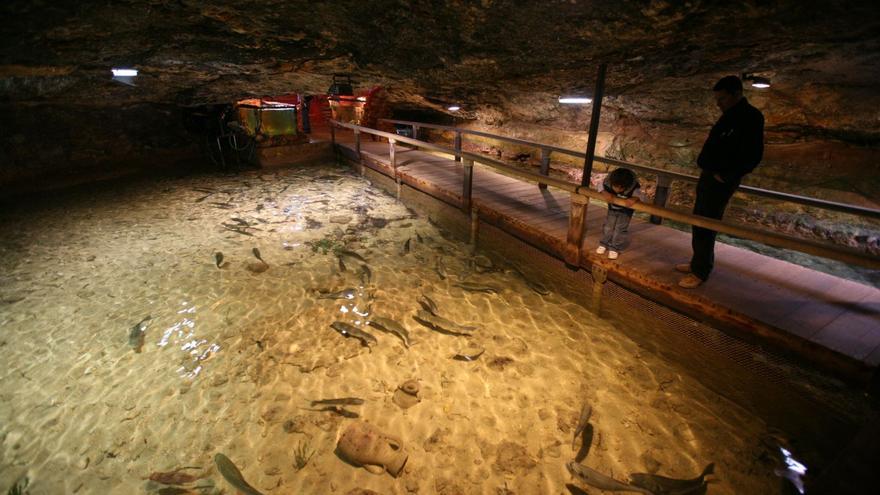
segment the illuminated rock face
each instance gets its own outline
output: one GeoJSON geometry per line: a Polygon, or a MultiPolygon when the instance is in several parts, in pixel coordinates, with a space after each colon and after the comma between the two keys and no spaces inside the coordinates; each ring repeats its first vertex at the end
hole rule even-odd
{"type": "Polygon", "coordinates": [[[291,92],[325,93],[333,72],[352,72],[359,87],[386,86],[390,105],[401,116],[418,115],[452,123],[446,104],[461,104],[459,123],[582,150],[590,108],[560,107],[556,97],[570,91],[591,91],[599,61],[609,63],[599,150],[612,156],[690,172],[706,131],[717,116],[709,89],[720,76],[748,71],[771,78],[771,89],[746,91],[750,100],[764,111],[767,121],[767,158],[754,179],[775,187],[794,182],[793,192],[807,191],[868,202],[880,194],[876,147],[880,139],[880,90],[880,17],[872,2],[780,2],[742,1],[719,7],[712,2],[620,1],[498,2],[328,2],[240,0],[233,2],[134,0],[127,2],[3,2],[0,12],[5,20],[0,47],[0,102],[7,128],[0,135],[0,185],[60,173],[75,175],[86,168],[128,160],[145,163],[156,157],[180,161],[197,154],[193,136],[183,128],[182,107],[291,92]],[[110,67],[136,67],[141,71],[131,86],[111,81],[110,67]]]}

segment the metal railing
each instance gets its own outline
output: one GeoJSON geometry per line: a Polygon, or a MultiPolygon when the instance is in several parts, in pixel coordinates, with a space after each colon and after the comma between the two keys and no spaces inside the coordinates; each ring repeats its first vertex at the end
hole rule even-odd
{"type": "MultiPolygon", "coordinates": [[[[473,171],[474,162],[485,165],[504,175],[545,186],[551,186],[571,193],[571,211],[564,258],[569,264],[580,265],[587,204],[589,199],[608,202],[599,192],[569,181],[549,177],[542,168],[542,173],[527,172],[511,166],[503,162],[481,155],[461,150],[459,145],[455,149],[387,132],[331,120],[331,138],[336,146],[336,127],[353,130],[355,139],[355,152],[361,161],[360,134],[365,133],[388,138],[390,163],[395,179],[399,178],[395,144],[404,143],[420,149],[453,155],[462,165],[463,182],[460,208],[466,211],[471,210],[473,171]]],[[[874,269],[880,269],[880,257],[870,255],[854,249],[794,237],[671,210],[661,205],[639,202],[629,207],[650,215],[708,229],[765,244],[874,269]]],[[[512,138],[504,139],[561,152],[576,153],[570,150],[512,138]]],[[[625,164],[634,168],[697,180],[693,177],[632,164],[625,164]]],[[[611,203],[626,206],[622,200],[614,198],[611,203]]],[[[786,194],[767,191],[782,199],[786,194]]],[[[472,134],[493,135],[476,131],[466,131],[472,134]]],[[[432,126],[440,129],[446,126],[432,126]]],[[[626,162],[608,161],[623,164],[626,162]]],[[[426,123],[417,125],[427,127],[426,123]]],[[[597,158],[601,161],[609,160],[597,158]]]]}
{"type": "MultiPolygon", "coordinates": [[[[472,135],[539,149],[541,158],[540,174],[549,175],[549,166],[552,153],[567,155],[583,160],[585,153],[542,143],[483,132],[455,127],[400,120],[383,119],[383,121],[394,124],[409,126],[413,128],[413,137],[417,138],[419,128],[435,129],[454,133],[454,151],[461,152],[461,135],[472,135]]],[[[808,206],[866,217],[880,219],[880,210],[765,189],[752,186],[741,185],[737,191],[744,193],[808,206]]],[[[655,206],[665,206],[671,181],[677,180],[695,183],[699,180],[696,176],[604,157],[596,156],[595,161],[610,165],[629,168],[644,173],[657,176],[657,191],[654,202],[655,206]]]]}

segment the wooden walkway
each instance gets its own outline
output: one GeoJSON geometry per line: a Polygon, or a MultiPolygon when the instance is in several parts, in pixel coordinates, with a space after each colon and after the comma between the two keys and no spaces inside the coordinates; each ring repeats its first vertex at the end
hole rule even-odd
{"type": "MultiPolygon", "coordinates": [[[[616,262],[594,253],[606,210],[594,204],[589,207],[583,253],[586,266],[597,263],[607,268],[610,278],[638,291],[651,293],[654,299],[663,300],[675,307],[689,309],[690,314],[722,314],[727,321],[764,341],[835,368],[842,363],[864,376],[880,364],[880,290],[740,248],[720,243],[716,244],[716,265],[710,279],[697,289],[687,290],[676,286],[681,274],[674,271],[673,265],[691,260],[690,233],[633,218],[630,230],[630,244],[616,262]]],[[[510,178],[478,164],[474,168],[472,202],[479,209],[480,218],[562,259],[569,219],[570,194],[551,188],[541,190],[537,185],[510,178]]],[[[462,165],[448,158],[397,146],[396,158],[402,182],[454,205],[460,204],[462,187],[462,165]]],[[[361,153],[367,166],[391,176],[388,142],[374,142],[362,135],[361,153]]],[[[338,148],[351,159],[357,159],[353,137],[350,132],[338,132],[337,139],[338,148]]]]}

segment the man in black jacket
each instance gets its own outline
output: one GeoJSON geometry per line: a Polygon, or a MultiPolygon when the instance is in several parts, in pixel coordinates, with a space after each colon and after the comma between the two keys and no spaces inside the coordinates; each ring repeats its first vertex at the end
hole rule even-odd
{"type": "MultiPolygon", "coordinates": [[[[718,81],[713,89],[717,105],[723,113],[712,128],[699,156],[697,162],[702,171],[697,186],[693,214],[720,220],[729,201],[744,176],[749,173],[760,163],[763,152],[763,136],[764,118],[761,112],[750,104],[743,95],[742,83],[737,76],[726,76],[718,81]]],[[[692,226],[692,242],[693,256],[691,262],[677,265],[676,270],[688,274],[679,281],[679,286],[686,288],[696,288],[707,279],[714,265],[714,246],[717,232],[704,228],[692,226]]]]}

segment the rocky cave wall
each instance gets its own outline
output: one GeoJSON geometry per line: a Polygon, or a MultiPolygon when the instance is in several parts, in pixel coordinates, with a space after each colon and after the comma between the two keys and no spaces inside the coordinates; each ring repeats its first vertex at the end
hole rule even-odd
{"type": "MultiPolygon", "coordinates": [[[[616,158],[695,174],[694,158],[717,115],[709,88],[722,75],[750,71],[772,78],[770,90],[747,90],[747,97],[766,114],[768,143],[764,162],[748,181],[759,186],[875,207],[880,190],[877,147],[880,142],[880,10],[873,2],[819,1],[585,1],[571,0],[547,2],[438,0],[414,4],[389,0],[314,2],[164,0],[84,1],[75,4],[11,0],[0,6],[5,22],[0,28],[0,189],[11,192],[158,168],[174,168],[199,158],[199,132],[186,128],[184,114],[197,105],[234,102],[237,98],[292,93],[325,93],[334,72],[353,73],[359,87],[384,86],[398,115],[435,115],[436,120],[580,150],[584,150],[590,107],[562,107],[555,99],[567,91],[591,92],[598,62],[609,63],[598,152],[616,158]],[[110,81],[109,68],[115,66],[136,66],[142,71],[134,88],[110,81]],[[459,115],[445,111],[446,103],[461,104],[459,115]]],[[[507,157],[536,164],[535,151],[503,147],[507,157]]],[[[580,164],[553,161],[561,173],[575,173],[580,164]]],[[[497,152],[495,143],[474,141],[475,149],[497,152]]]]}

